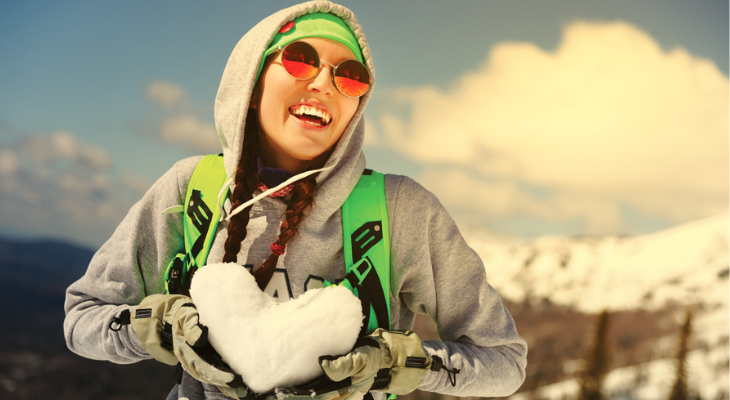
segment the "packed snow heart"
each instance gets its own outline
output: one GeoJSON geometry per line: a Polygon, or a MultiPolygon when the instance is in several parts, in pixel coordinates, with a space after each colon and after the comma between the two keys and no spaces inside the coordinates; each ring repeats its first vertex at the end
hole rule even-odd
{"type": "Polygon", "coordinates": [[[248,387],[257,393],[263,393],[275,388],[298,385],[324,375],[318,363],[319,356],[345,354],[351,350],[356,340],[363,321],[360,302],[347,288],[339,286],[310,290],[295,299],[281,303],[261,291],[252,275],[244,267],[231,263],[207,265],[195,273],[191,286],[191,295],[200,315],[200,322],[209,328],[209,341],[231,368],[241,375],[248,387]]]}

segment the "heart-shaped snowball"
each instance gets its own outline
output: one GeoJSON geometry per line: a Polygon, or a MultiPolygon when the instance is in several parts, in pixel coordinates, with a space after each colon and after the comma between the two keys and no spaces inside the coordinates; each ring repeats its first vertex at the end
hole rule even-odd
{"type": "Polygon", "coordinates": [[[347,288],[339,286],[310,290],[295,299],[280,303],[260,290],[252,275],[244,267],[231,263],[206,265],[195,273],[191,286],[191,295],[200,315],[200,322],[209,328],[209,342],[235,372],[240,374],[249,388],[258,393],[263,393],[275,388],[303,384],[323,374],[318,362],[319,356],[345,354],[351,350],[357,338],[363,319],[360,302],[347,288]]]}

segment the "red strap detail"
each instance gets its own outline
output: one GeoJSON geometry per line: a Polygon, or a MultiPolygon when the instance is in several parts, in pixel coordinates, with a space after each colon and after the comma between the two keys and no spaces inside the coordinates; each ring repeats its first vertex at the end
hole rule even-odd
{"type": "Polygon", "coordinates": [[[278,243],[272,243],[270,248],[271,248],[272,253],[277,256],[278,256],[282,255],[285,251],[285,246],[277,244],[278,243]]]}

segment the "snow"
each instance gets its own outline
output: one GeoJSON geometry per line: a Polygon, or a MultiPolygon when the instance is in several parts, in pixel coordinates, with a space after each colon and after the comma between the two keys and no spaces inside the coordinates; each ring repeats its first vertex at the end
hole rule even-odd
{"type": "Polygon", "coordinates": [[[318,362],[318,356],[345,354],[351,350],[356,340],[363,321],[360,301],[347,288],[338,286],[311,290],[295,299],[281,303],[260,290],[253,277],[244,267],[231,263],[208,265],[195,273],[191,286],[191,295],[200,314],[200,322],[209,328],[209,341],[231,368],[242,376],[243,380],[254,392],[263,393],[278,387],[292,386],[305,383],[323,374],[318,362]]]}
{"type": "MultiPolygon", "coordinates": [[[[474,231],[465,233],[468,242],[483,259],[489,282],[503,297],[516,302],[548,300],[586,313],[638,309],[654,310],[669,306],[677,310],[678,326],[687,306],[694,309],[692,344],[695,349],[689,354],[689,385],[704,398],[712,398],[721,393],[727,398],[730,324],[729,245],[729,215],[724,214],[646,235],[631,237],[590,237],[576,238],[556,236],[541,237],[531,242],[474,231]]],[[[667,397],[675,374],[673,360],[664,359],[641,365],[614,370],[607,377],[606,386],[610,393],[609,398],[663,399],[667,397]]],[[[578,390],[578,381],[568,380],[539,388],[539,397],[552,399],[573,398],[578,390]]],[[[676,337],[670,337],[667,344],[671,349],[676,345],[676,337]]],[[[518,393],[513,399],[531,396],[526,393],[518,393]]]]}
{"type": "MultiPolygon", "coordinates": [[[[645,363],[613,370],[604,377],[604,393],[607,399],[668,399],[676,374],[676,360],[664,358],[645,363]]],[[[730,379],[727,371],[716,367],[714,360],[718,358],[727,360],[728,348],[727,344],[711,350],[695,350],[690,352],[687,363],[689,394],[697,394],[704,399],[727,398],[730,379]]],[[[576,398],[579,391],[579,384],[576,378],[544,386],[538,389],[537,398],[554,399],[571,399],[576,398]]],[[[510,400],[528,400],[535,396],[527,392],[521,392],[509,397],[510,400]]]]}
{"type": "Polygon", "coordinates": [[[468,238],[470,243],[483,258],[490,282],[504,296],[515,301],[523,301],[526,297],[547,298],[556,303],[571,306],[586,312],[599,312],[603,309],[616,310],[643,307],[653,309],[659,308],[670,302],[685,304],[700,302],[707,304],[722,305],[728,303],[728,215],[723,215],[648,235],[633,237],[574,238],[554,236],[542,237],[531,243],[476,234],[468,238]]]}

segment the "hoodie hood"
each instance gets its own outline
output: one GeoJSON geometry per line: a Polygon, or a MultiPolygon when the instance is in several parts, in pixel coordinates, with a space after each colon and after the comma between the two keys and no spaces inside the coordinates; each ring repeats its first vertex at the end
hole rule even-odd
{"type": "MultiPolygon", "coordinates": [[[[328,1],[312,1],[284,9],[264,19],[246,33],[236,45],[226,65],[215,102],[215,123],[219,139],[222,145],[225,169],[228,177],[233,179],[241,156],[246,118],[259,67],[269,43],[283,26],[299,16],[315,12],[328,12],[340,17],[354,34],[361,49],[364,60],[375,80],[371,52],[361,28],[354,15],[349,9],[328,1]]],[[[318,190],[315,199],[315,206],[308,218],[321,221],[327,220],[333,213],[337,212],[357,182],[365,167],[365,158],[362,152],[364,137],[364,125],[363,112],[372,93],[372,88],[360,100],[360,104],[325,165],[326,169],[317,176],[318,190]]]]}

